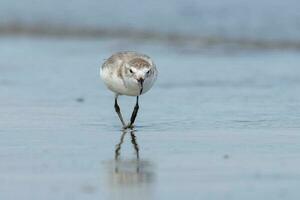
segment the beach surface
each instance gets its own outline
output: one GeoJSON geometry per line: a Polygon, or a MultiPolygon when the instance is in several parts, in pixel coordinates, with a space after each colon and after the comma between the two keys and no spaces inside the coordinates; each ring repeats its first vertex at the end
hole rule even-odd
{"type": "MultiPolygon", "coordinates": [[[[208,1],[182,0],[139,1],[133,0],[114,1],[110,0],[69,1],[53,0],[36,1],[28,0],[2,0],[0,10],[0,200],[7,200],[74,200],[89,199],[106,200],[165,199],[180,200],[184,199],[195,200],[262,200],[277,199],[300,200],[300,172],[300,31],[299,0],[274,1],[270,0],[212,0],[208,1]],[[100,66],[113,52],[131,49],[147,54],[153,58],[159,71],[158,79],[153,88],[140,98],[140,108],[134,130],[123,132],[118,117],[114,110],[114,94],[106,89],[99,76],[100,66]]],[[[128,122],[136,98],[121,96],[120,102],[123,115],[128,122]]]]}
{"type": "MultiPolygon", "coordinates": [[[[57,199],[199,199],[299,199],[300,175],[300,134],[300,57],[298,51],[268,50],[244,50],[239,51],[188,49],[169,44],[164,46],[157,42],[137,42],[132,40],[112,38],[93,39],[49,37],[15,37],[1,36],[0,41],[0,110],[0,199],[46,200],[57,199]],[[158,79],[151,91],[141,97],[140,108],[136,123],[135,131],[123,133],[119,121],[113,107],[113,94],[107,90],[99,77],[99,67],[113,52],[128,49],[144,52],[154,58],[159,71],[158,79]],[[114,160],[117,148],[118,160],[114,160]],[[140,155],[137,161],[137,149],[140,155]]],[[[134,104],[134,98],[122,96],[120,102],[124,117],[128,120],[134,104]]]]}

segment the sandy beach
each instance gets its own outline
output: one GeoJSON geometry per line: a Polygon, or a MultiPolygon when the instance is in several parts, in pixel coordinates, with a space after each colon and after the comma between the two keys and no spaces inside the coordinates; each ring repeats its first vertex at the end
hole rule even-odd
{"type": "MultiPolygon", "coordinates": [[[[200,200],[296,200],[300,199],[300,144],[300,36],[300,4],[298,0],[275,1],[271,0],[180,0],[140,1],[132,0],[114,1],[110,0],[68,1],[55,0],[31,1],[2,0],[0,10],[0,200],[7,200],[155,200],[200,200]],[[158,79],[153,88],[140,98],[140,108],[134,131],[121,131],[121,124],[114,110],[114,94],[107,90],[99,76],[99,67],[112,53],[125,50],[138,51],[151,56],[155,62],[159,71],[158,79]]],[[[124,117],[128,122],[136,98],[121,96],[119,100],[124,117]]]]}
{"type": "MultiPolygon", "coordinates": [[[[146,43],[138,44],[120,39],[76,39],[13,37],[1,37],[0,41],[1,47],[0,74],[0,105],[1,109],[0,122],[0,199],[27,199],[33,200],[50,199],[152,199],[298,199],[300,151],[299,145],[300,137],[298,133],[300,128],[299,91],[300,70],[298,64],[300,60],[299,53],[292,51],[283,52],[277,51],[243,51],[239,53],[223,53],[212,51],[201,53],[190,53],[171,46],[146,43]],[[135,138],[139,149],[140,160],[136,161],[136,153],[130,132],[125,134],[121,145],[119,161],[114,160],[116,147],[120,142],[122,133],[118,119],[113,108],[113,94],[106,90],[104,85],[99,78],[99,66],[113,52],[121,47],[145,52],[154,58],[160,71],[158,82],[149,93],[141,97],[141,109],[136,124],[135,138]]],[[[127,121],[135,98],[121,97],[120,101],[127,121]]]]}

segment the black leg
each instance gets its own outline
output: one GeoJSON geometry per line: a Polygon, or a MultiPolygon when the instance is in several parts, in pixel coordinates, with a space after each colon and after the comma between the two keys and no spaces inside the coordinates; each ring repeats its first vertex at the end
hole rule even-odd
{"type": "Polygon", "coordinates": [[[123,126],[125,126],[125,124],[121,113],[120,108],[117,101],[118,95],[116,95],[115,100],[115,105],[114,103],[115,110],[117,113],[120,119],[123,126]]]}
{"type": "Polygon", "coordinates": [[[126,128],[131,128],[135,121],[139,108],[139,103],[138,105],[139,97],[140,96],[137,96],[136,103],[133,111],[131,117],[130,122],[131,123],[127,125],[126,128]]]}

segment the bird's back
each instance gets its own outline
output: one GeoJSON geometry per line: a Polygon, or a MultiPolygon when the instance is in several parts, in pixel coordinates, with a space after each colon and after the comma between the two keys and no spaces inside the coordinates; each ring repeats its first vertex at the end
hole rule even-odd
{"type": "Polygon", "coordinates": [[[153,64],[153,63],[150,57],[146,55],[131,51],[124,51],[122,52],[118,52],[114,54],[106,60],[102,66],[102,69],[107,68],[119,68],[121,64],[128,63],[132,60],[138,58],[140,58],[148,62],[150,63],[148,64],[153,64]]]}

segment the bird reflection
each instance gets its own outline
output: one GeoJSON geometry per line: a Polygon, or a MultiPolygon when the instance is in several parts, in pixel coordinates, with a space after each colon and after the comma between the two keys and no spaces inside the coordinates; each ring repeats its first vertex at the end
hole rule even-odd
{"type": "Polygon", "coordinates": [[[154,173],[153,172],[153,168],[152,164],[148,161],[140,159],[139,152],[139,146],[137,142],[137,139],[135,134],[136,130],[132,129],[123,130],[118,144],[116,144],[115,153],[115,159],[113,163],[112,161],[113,166],[111,166],[113,170],[111,175],[111,184],[118,187],[123,186],[129,186],[140,187],[143,185],[151,183],[153,180],[154,173]],[[121,159],[121,153],[122,145],[127,134],[130,135],[132,145],[135,152],[135,158],[131,159],[121,159]]]}
{"type": "MultiPolygon", "coordinates": [[[[121,135],[120,142],[116,145],[115,154],[115,160],[119,160],[121,147],[124,141],[124,138],[127,133],[127,129],[126,129],[124,130],[123,130],[121,135]]],[[[139,160],[139,149],[138,145],[136,141],[135,131],[134,129],[130,129],[131,142],[135,150],[137,160],[139,160]]]]}

